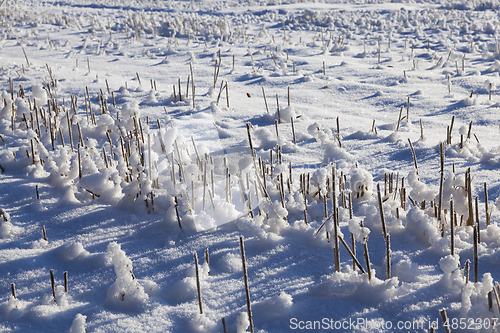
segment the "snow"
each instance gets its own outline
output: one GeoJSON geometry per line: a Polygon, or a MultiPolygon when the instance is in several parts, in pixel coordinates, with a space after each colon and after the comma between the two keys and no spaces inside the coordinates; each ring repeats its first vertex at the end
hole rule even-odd
{"type": "MultiPolygon", "coordinates": [[[[441,0],[423,1],[176,1],[70,0],[35,2],[7,2],[0,5],[0,235],[0,332],[223,332],[223,318],[228,332],[251,331],[238,237],[244,236],[252,318],[255,332],[274,332],[335,330],[361,332],[428,331],[431,324],[444,331],[439,310],[446,309],[450,323],[464,321],[485,324],[472,331],[497,332],[499,327],[485,327],[500,316],[493,289],[500,278],[500,179],[499,24],[498,2],[441,0]],[[339,235],[339,267],[335,267],[335,233],[339,235]],[[441,187],[440,143],[444,148],[443,182],[441,187]],[[364,272],[356,265],[341,240],[351,249],[364,272]],[[342,323],[368,323],[343,328],[342,323]],[[197,277],[193,253],[199,257],[197,277]],[[68,278],[68,291],[64,286],[64,272],[68,278]],[[199,308],[198,281],[203,311],[199,308]],[[50,270],[55,274],[53,291],[50,270]]],[[[452,325],[452,332],[469,331],[452,325]]]]}

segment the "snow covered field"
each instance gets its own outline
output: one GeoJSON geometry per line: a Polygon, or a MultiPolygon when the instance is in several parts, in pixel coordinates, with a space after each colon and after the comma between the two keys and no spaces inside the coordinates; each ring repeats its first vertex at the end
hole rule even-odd
{"type": "Polygon", "coordinates": [[[34,2],[9,0],[0,4],[0,332],[291,332],[295,331],[402,332],[445,332],[444,309],[452,332],[499,332],[500,302],[495,286],[500,277],[500,43],[499,1],[441,1],[398,3],[379,1],[171,1],[77,0],[34,2]],[[246,287],[241,247],[245,249],[246,287]]]}

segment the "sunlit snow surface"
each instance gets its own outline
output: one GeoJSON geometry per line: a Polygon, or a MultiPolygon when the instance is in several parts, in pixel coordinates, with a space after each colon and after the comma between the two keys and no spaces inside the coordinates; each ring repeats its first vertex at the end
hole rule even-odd
{"type": "Polygon", "coordinates": [[[244,238],[254,332],[330,331],[357,332],[427,332],[432,324],[444,333],[440,310],[446,310],[452,332],[499,331],[492,326],[500,315],[494,292],[490,309],[487,298],[500,276],[500,180],[500,91],[499,4],[495,1],[432,1],[427,3],[262,1],[9,1],[0,4],[0,332],[223,332],[223,317],[228,332],[250,332],[239,238],[244,238]],[[473,227],[466,226],[469,213],[466,172],[470,167],[473,219],[478,205],[479,235],[477,273],[474,268],[473,227]],[[353,234],[359,267],[353,272],[353,260],[339,241],[340,269],[335,272],[335,232],[351,247],[353,234]],[[380,185],[386,232],[390,235],[391,277],[387,276],[386,250],[376,185],[380,185]],[[440,222],[435,215],[439,205],[441,141],[445,150],[440,222]],[[450,199],[457,217],[451,254],[450,199]],[[200,315],[194,252],[199,260],[198,275],[203,311],[200,315]],[[333,217],[334,195],[340,224],[336,231],[333,217]],[[371,280],[363,252],[366,244],[369,253],[371,280]],[[64,288],[64,271],[68,277],[68,293],[64,288]],[[54,273],[54,295],[51,286],[50,270],[54,273]],[[468,264],[468,284],[464,275],[468,264]]]}

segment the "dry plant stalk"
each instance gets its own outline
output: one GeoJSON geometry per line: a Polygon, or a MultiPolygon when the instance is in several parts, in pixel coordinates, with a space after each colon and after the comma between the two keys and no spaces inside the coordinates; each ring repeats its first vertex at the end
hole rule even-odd
{"type": "Polygon", "coordinates": [[[30,63],[29,61],[26,53],[24,47],[22,47],[23,52],[27,63],[28,67],[30,67],[30,63]]]}
{"type": "Polygon", "coordinates": [[[42,229],[43,239],[46,241],[48,241],[48,238],[47,238],[45,226],[43,226],[42,229]]]}
{"type": "Polygon", "coordinates": [[[444,308],[439,311],[444,325],[445,331],[447,333],[451,333],[451,331],[449,327],[449,323],[446,311],[446,309],[444,308]]]}
{"type": "Polygon", "coordinates": [[[387,279],[390,279],[391,277],[391,257],[390,240],[390,234],[387,234],[386,239],[386,252],[387,270],[387,279]]]}
{"type": "Polygon", "coordinates": [[[280,108],[278,94],[276,94],[277,110],[278,118],[278,122],[281,123],[280,108]]]}
{"type": "Polygon", "coordinates": [[[476,223],[473,228],[473,241],[474,259],[473,263],[474,265],[474,283],[477,283],[478,281],[478,228],[476,223]]]}
{"type": "Polygon", "coordinates": [[[413,157],[414,161],[414,165],[418,176],[418,169],[416,155],[412,144],[410,139],[408,137],[408,140],[410,147],[413,157]]]}
{"type": "Polygon", "coordinates": [[[357,266],[361,271],[364,275],[366,273],[357,259],[355,255],[351,249],[348,246],[343,238],[338,235],[338,237],[346,249],[348,253],[349,253],[353,260],[354,267],[356,267],[357,266]]]}
{"type": "Polygon", "coordinates": [[[265,88],[261,87],[262,89],[263,97],[264,99],[267,112],[268,114],[269,112],[269,110],[267,101],[264,89],[265,88]]]}
{"type": "Polygon", "coordinates": [[[251,133],[250,129],[251,125],[250,123],[246,123],[247,130],[249,142],[249,144],[251,151],[252,156],[256,157],[255,156],[251,135],[251,133]]]}
{"type": "Polygon", "coordinates": [[[248,279],[247,269],[246,265],[245,252],[244,245],[243,236],[240,236],[240,249],[242,260],[243,272],[244,276],[245,288],[247,304],[247,308],[250,325],[250,327],[251,333],[254,333],[254,329],[252,315],[251,304],[249,288],[248,279]]]}
{"type": "Polygon", "coordinates": [[[333,216],[334,226],[334,235],[335,239],[334,240],[335,244],[334,251],[334,255],[335,271],[340,273],[340,257],[339,253],[338,234],[339,220],[338,222],[337,193],[337,177],[336,168],[334,164],[332,167],[332,201],[333,213],[332,211],[333,216]]]}
{"type": "Polygon", "coordinates": [[[201,291],[199,275],[198,258],[196,252],[194,252],[194,256],[196,275],[197,291],[199,303],[199,308],[200,314],[203,314],[202,304],[201,291]]]}
{"type": "Polygon", "coordinates": [[[470,263],[470,260],[467,260],[465,264],[464,270],[464,274],[466,282],[467,285],[469,282],[470,263]]]}
{"type": "Polygon", "coordinates": [[[466,177],[467,189],[467,194],[469,214],[467,222],[467,226],[474,226],[473,209],[472,198],[471,179],[471,172],[470,168],[468,168],[466,177]]]}
{"type": "Polygon", "coordinates": [[[50,271],[51,286],[52,290],[52,294],[55,302],[57,302],[56,297],[55,285],[54,276],[54,271],[52,268],[50,271]]]}
{"type": "Polygon", "coordinates": [[[225,318],[222,318],[223,332],[226,333],[227,333],[226,322],[225,323],[225,318]]]}
{"type": "Polygon", "coordinates": [[[367,267],[368,277],[370,281],[372,276],[371,271],[370,262],[368,248],[367,244],[368,240],[368,239],[363,243],[364,249],[364,254],[365,262],[367,267]]]}
{"type": "Polygon", "coordinates": [[[500,285],[499,286],[498,282],[495,282],[495,286],[493,288],[494,293],[496,301],[499,311],[500,311],[500,301],[499,296],[497,290],[498,289],[500,285]]]}
{"type": "Polygon", "coordinates": [[[455,227],[454,218],[455,214],[454,213],[454,202],[452,198],[450,201],[450,225],[451,229],[450,234],[450,248],[451,254],[453,257],[455,250],[455,237],[454,232],[455,234],[454,227],[455,227]]]}
{"type": "Polygon", "coordinates": [[[68,293],[68,273],[66,270],[63,274],[64,278],[64,289],[65,293],[68,293]]]}
{"type": "MultiPolygon", "coordinates": [[[[399,115],[398,120],[396,131],[397,133],[399,130],[401,119],[403,108],[403,106],[401,106],[399,115]]],[[[373,122],[372,128],[372,132],[373,132],[373,128],[375,124],[375,119],[373,122]]]]}
{"type": "Polygon", "coordinates": [[[489,213],[488,204],[488,197],[487,184],[488,183],[484,182],[484,188],[485,204],[486,222],[486,226],[489,226],[490,224],[491,213],[489,213]]]}
{"type": "Polygon", "coordinates": [[[443,192],[444,172],[444,144],[442,141],[440,144],[440,185],[439,189],[438,208],[438,220],[442,222],[442,204],[443,192]]]}
{"type": "Polygon", "coordinates": [[[380,185],[381,184],[377,183],[377,188],[378,200],[379,208],[381,219],[383,235],[384,239],[387,239],[387,233],[385,219],[383,209],[381,194],[380,185]]]}

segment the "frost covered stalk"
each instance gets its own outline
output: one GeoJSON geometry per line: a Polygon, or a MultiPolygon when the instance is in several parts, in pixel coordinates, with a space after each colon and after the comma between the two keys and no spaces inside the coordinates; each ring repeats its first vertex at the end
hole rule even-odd
{"type": "Polygon", "coordinates": [[[246,263],[243,236],[240,236],[240,250],[242,258],[242,263],[244,278],[246,296],[247,304],[247,308],[250,325],[250,327],[251,333],[255,332],[254,331],[253,321],[252,316],[251,303],[250,296],[248,279],[246,263]]]}
{"type": "Polygon", "coordinates": [[[152,179],[152,169],[151,152],[151,135],[152,134],[148,133],[148,170],[150,182],[152,179]]]}
{"type": "Polygon", "coordinates": [[[205,159],[204,166],[203,184],[203,211],[205,211],[205,206],[206,190],[207,180],[206,182],[207,170],[207,163],[205,159]]]}
{"type": "Polygon", "coordinates": [[[202,304],[201,291],[199,275],[198,259],[197,254],[198,253],[194,252],[194,256],[196,275],[197,291],[198,297],[200,314],[203,314],[202,304]]]}
{"type": "Polygon", "coordinates": [[[465,264],[464,271],[464,273],[466,284],[470,283],[469,282],[470,264],[470,260],[467,260],[465,264]]]}

